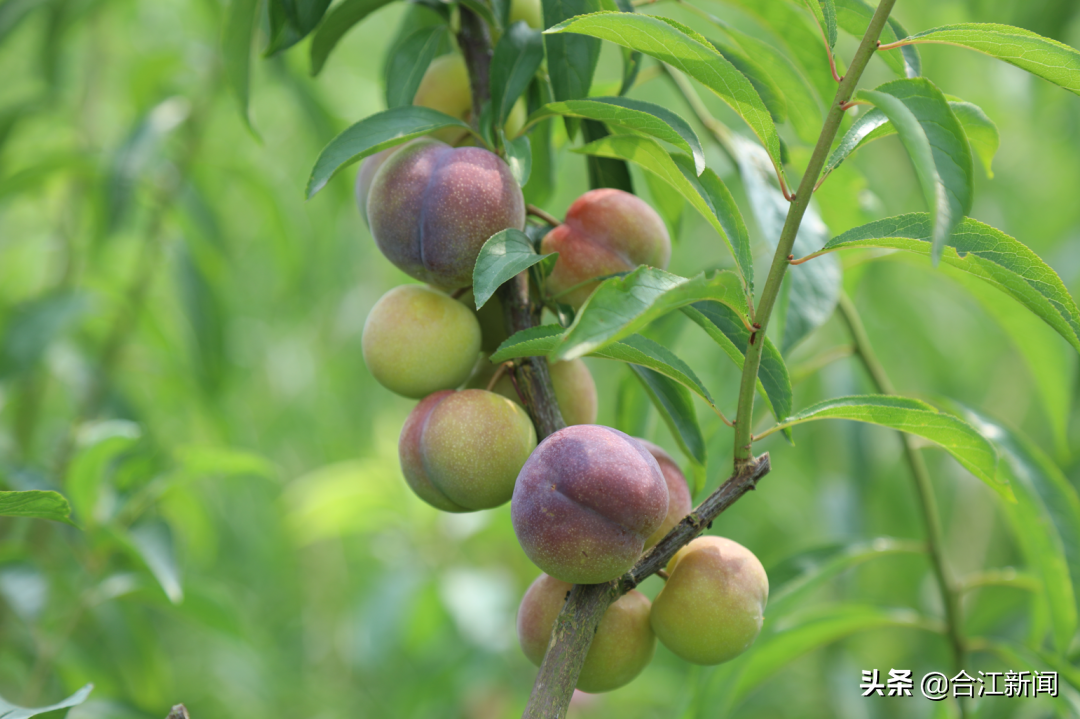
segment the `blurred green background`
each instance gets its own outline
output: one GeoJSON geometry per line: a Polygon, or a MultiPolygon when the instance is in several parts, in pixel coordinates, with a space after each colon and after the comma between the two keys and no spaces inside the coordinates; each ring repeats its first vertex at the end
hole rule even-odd
{"type": "MultiPolygon", "coordinates": [[[[308,203],[302,191],[317,153],[338,131],[383,107],[382,58],[408,5],[390,4],[348,34],[317,79],[309,77],[305,47],[253,64],[250,133],[223,81],[220,39],[225,7],[217,0],[4,0],[0,16],[0,489],[56,488],[70,497],[82,531],[56,523],[0,518],[0,696],[29,706],[56,701],[91,681],[96,689],[70,717],[161,717],[182,701],[195,717],[459,717],[491,719],[520,715],[536,671],[518,650],[513,618],[521,595],[537,573],[514,541],[508,507],[467,515],[442,515],[414,498],[399,476],[396,435],[412,404],[375,384],[362,363],[359,338],[367,312],[384,291],[409,280],[379,254],[355,208],[350,170],[308,203]]],[[[1025,318],[1027,352],[995,321],[1003,303],[920,260],[849,255],[843,279],[894,382],[905,395],[954,398],[1022,430],[1080,484],[1076,357],[1050,329],[1025,318]]],[[[1080,287],[1080,98],[989,58],[945,46],[923,46],[924,73],[946,92],[981,105],[1003,136],[992,181],[979,172],[974,216],[1021,240],[1047,261],[1077,297],[1080,287]]],[[[712,528],[750,547],[769,569],[801,551],[832,542],[923,537],[912,488],[895,433],[862,425],[825,423],[797,428],[793,448],[775,434],[757,449],[772,452],[773,473],[712,528]]],[[[732,712],[742,717],[951,717],[950,704],[861,700],[860,669],[948,670],[951,662],[942,636],[908,627],[868,631],[805,655],[773,675],[732,712]]],[[[956,573],[1023,563],[994,494],[938,449],[927,450],[956,573]]],[[[818,200],[833,234],[878,217],[925,209],[914,172],[894,137],[867,147],[832,178],[818,200]]],[[[652,666],[624,690],[574,701],[577,717],[713,717],[721,673],[688,666],[660,646],[652,666]]],[[[912,32],[957,21],[1006,21],[1080,47],[1080,7],[1072,0],[901,0],[894,14],[912,32]]],[[[899,553],[869,562],[816,590],[809,602],[850,601],[941,615],[925,556],[899,553]]],[[[676,316],[652,331],[695,369],[725,411],[733,412],[739,375],[703,332],[676,316]]],[[[1023,639],[1037,620],[1028,592],[989,587],[966,595],[966,634],[1023,639]]],[[[715,233],[687,208],[680,225],[670,270],[687,276],[731,261],[715,233]]],[[[796,384],[795,407],[869,389],[858,363],[840,358],[796,384]]],[[[558,217],[587,186],[583,157],[569,153],[562,137],[559,190],[544,206],[558,217]]],[[[710,452],[707,492],[731,470],[730,431],[699,404],[710,452]]],[[[612,424],[630,374],[614,364],[589,359],[599,387],[601,423],[612,424]]],[[[849,339],[836,317],[787,358],[793,373],[849,339]]],[[[983,703],[978,716],[1050,716],[1054,704],[1006,700],[983,703]]],[[[631,93],[690,115],[669,85],[655,78],[631,93]]],[[[707,156],[752,219],[730,162],[711,144],[707,156]]],[[[699,4],[764,39],[768,34],[726,3],[699,4]]],[[[652,413],[641,420],[648,437],[679,455],[667,428],[652,413]]],[[[618,53],[606,46],[596,82],[618,80],[618,53]]],[[[988,653],[975,653],[973,670],[1019,669],[988,653]]],[[[886,66],[874,60],[863,86],[890,79],[886,66]]],[[[654,8],[703,29],[678,7],[654,8]]],[[[787,130],[795,163],[805,153],[787,130]]],[[[847,36],[838,47],[849,58],[856,42],[847,36]]]]}

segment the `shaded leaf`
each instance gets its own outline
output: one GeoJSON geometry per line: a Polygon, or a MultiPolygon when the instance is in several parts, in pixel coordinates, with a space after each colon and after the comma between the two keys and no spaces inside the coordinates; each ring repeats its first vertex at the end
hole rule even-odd
{"type": "Polygon", "coordinates": [[[241,116],[245,124],[251,129],[251,122],[249,112],[250,72],[253,38],[259,4],[258,0],[231,0],[227,11],[223,36],[223,55],[226,78],[237,100],[241,116]]]}
{"type": "Polygon", "coordinates": [[[707,460],[705,441],[697,420],[689,390],[682,385],[655,371],[632,363],[629,367],[638,379],[661,416],[681,450],[691,462],[691,473],[693,480],[692,492],[696,493],[702,489],[705,479],[704,467],[707,460]]]}
{"type": "Polygon", "coordinates": [[[950,107],[962,126],[974,153],[979,156],[988,178],[993,178],[992,163],[1000,144],[1000,138],[996,124],[989,118],[981,108],[974,104],[968,102],[949,100],[950,107]]]}
{"type": "Polygon", "coordinates": [[[474,267],[473,278],[473,287],[476,309],[482,308],[501,285],[523,271],[543,260],[559,253],[538,254],[535,250],[533,244],[525,233],[513,228],[497,233],[487,240],[480,250],[474,267]]]}
{"type": "MultiPolygon", "coordinates": [[[[942,255],[943,262],[986,281],[1012,297],[1045,321],[1080,352],[1080,310],[1057,274],[1026,246],[996,229],[970,218],[965,218],[954,231],[942,255]]],[[[877,221],[851,230],[831,240],[816,254],[857,247],[871,247],[899,249],[924,255],[930,255],[931,220],[927,213],[913,213],[877,221]]]]}
{"type": "Polygon", "coordinates": [[[919,78],[893,81],[872,90],[860,90],[856,97],[868,100],[884,113],[896,129],[913,163],[934,222],[931,260],[936,267],[947,239],[953,230],[971,210],[973,199],[974,170],[970,148],[962,128],[941,92],[927,80],[919,78]]]}
{"type": "Polygon", "coordinates": [[[501,128],[518,98],[525,92],[544,59],[543,39],[541,33],[532,29],[523,21],[517,21],[503,34],[495,48],[491,64],[491,99],[496,125],[501,128]]]}
{"type": "Polygon", "coordinates": [[[579,310],[573,322],[552,354],[553,359],[568,360],[593,352],[610,343],[636,333],[654,320],[667,313],[698,301],[709,299],[724,303],[744,318],[747,312],[745,298],[738,276],[728,271],[717,271],[688,279],[656,269],[642,266],[623,277],[613,277],[602,282],[579,310]]]}
{"type": "MultiPolygon", "coordinates": [[[[544,34],[544,38],[548,71],[555,101],[580,99],[588,96],[600,52],[601,41],[591,37],[567,35],[544,34]]],[[[544,28],[550,28],[576,16],[599,11],[602,6],[600,0],[542,0],[544,23],[544,28]]],[[[571,139],[575,132],[570,132],[571,139]]]]}
{"type": "Polygon", "coordinates": [[[810,421],[829,418],[859,421],[886,427],[924,438],[939,445],[953,456],[964,467],[1004,497],[1011,500],[1008,479],[997,475],[997,454],[994,448],[978,431],[962,420],[919,400],[891,395],[860,395],[825,400],[803,410],[788,418],[765,434],[784,426],[792,426],[810,421]]]}
{"type": "Polygon", "coordinates": [[[655,104],[622,97],[596,97],[588,99],[549,103],[530,116],[528,125],[551,116],[569,116],[595,120],[610,126],[616,126],[647,134],[678,146],[693,157],[696,172],[699,176],[705,168],[704,152],[696,134],[687,122],[673,112],[655,104]]]}
{"type": "Polygon", "coordinates": [[[689,34],[679,25],[659,18],[632,13],[595,13],[565,21],[547,31],[549,33],[576,33],[601,38],[643,53],[670,65],[696,79],[715,93],[739,115],[762,141],[769,153],[777,173],[783,175],[779,137],[774,122],[751,82],[706,41],[702,42],[689,34]]]}
{"type": "MultiPolygon", "coordinates": [[[[682,312],[700,326],[723,350],[739,369],[743,367],[750,334],[737,313],[729,307],[718,302],[704,301],[682,308],[682,312]]],[[[792,386],[786,365],[781,354],[768,338],[763,338],[766,343],[762,353],[758,376],[758,387],[774,416],[780,421],[791,413],[792,405],[792,386]]]]}
{"type": "MultiPolygon", "coordinates": [[[[859,39],[864,36],[876,8],[863,0],[835,0],[838,26],[859,39]]],[[[918,77],[921,73],[921,61],[916,47],[908,46],[900,53],[874,53],[901,77],[918,77]]],[[[895,18],[890,17],[880,36],[880,43],[885,44],[890,43],[901,37],[905,37],[907,33],[895,18]]]]}
{"type": "Polygon", "coordinates": [[[528,136],[521,136],[509,141],[500,129],[500,135],[506,155],[505,160],[513,177],[520,187],[527,184],[531,176],[533,156],[531,146],[531,142],[528,136]]]}
{"type": "Polygon", "coordinates": [[[43,490],[26,490],[22,491],[0,491],[0,516],[17,517],[28,517],[52,520],[74,525],[70,518],[71,508],[66,498],[58,492],[43,490]]]}
{"type": "Polygon", "coordinates": [[[387,63],[386,90],[386,102],[388,108],[392,108],[411,105],[425,73],[438,51],[448,29],[446,25],[435,25],[417,29],[397,45],[387,63]]]}
{"type": "Polygon", "coordinates": [[[335,46],[348,31],[371,13],[389,3],[391,0],[344,0],[329,12],[313,37],[310,48],[311,75],[318,75],[335,46]]]}
{"type": "Polygon", "coordinates": [[[984,23],[959,23],[931,29],[903,39],[906,44],[937,43],[962,46],[981,52],[1014,65],[1080,95],[1080,51],[1062,43],[1021,28],[998,24],[984,23]]]}
{"type": "Polygon", "coordinates": [[[73,707],[83,703],[89,695],[93,688],[93,684],[86,684],[74,694],[58,703],[43,707],[33,708],[25,708],[9,703],[0,696],[0,718],[5,719],[25,719],[49,712],[73,707]]]}
{"type": "Polygon", "coordinates": [[[128,531],[128,541],[150,570],[171,602],[179,605],[183,600],[183,590],[181,584],[179,567],[176,560],[171,530],[168,525],[158,519],[141,523],[128,531]]]}
{"type": "Polygon", "coordinates": [[[633,162],[673,187],[695,208],[724,239],[737,263],[741,275],[746,283],[748,295],[752,288],[753,269],[749,238],[742,216],[729,191],[711,169],[707,168],[696,178],[691,158],[678,154],[670,155],[653,139],[634,135],[614,135],[592,143],[574,151],[604,157],[619,158],[633,162]]]}
{"type": "MultiPolygon", "coordinates": [[[[634,188],[628,166],[624,160],[611,156],[587,156],[587,163],[590,189],[605,188],[616,188],[633,194],[634,188]]],[[[608,138],[610,134],[602,123],[590,120],[584,120],[581,124],[582,132],[585,142],[591,144],[608,138]]]]}
{"type": "Polygon", "coordinates": [[[90,309],[86,296],[80,293],[68,292],[43,296],[15,306],[11,311],[0,337],[0,380],[18,376],[30,370],[39,363],[50,345],[75,325],[78,320],[90,309]]]}
{"type": "Polygon", "coordinates": [[[316,162],[308,182],[306,196],[310,198],[320,191],[335,174],[345,167],[377,152],[446,127],[471,128],[459,119],[425,107],[409,105],[388,110],[370,116],[351,126],[336,137],[324,148],[316,162]]]}

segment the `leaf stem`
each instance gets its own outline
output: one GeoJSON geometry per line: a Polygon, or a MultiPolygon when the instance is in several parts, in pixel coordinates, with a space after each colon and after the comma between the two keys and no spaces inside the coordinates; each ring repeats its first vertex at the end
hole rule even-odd
{"type": "MultiPolygon", "coordinates": [[[[859,80],[877,46],[878,39],[896,0],[881,0],[872,18],[846,75],[840,85],[825,121],[817,143],[787,216],[758,306],[756,320],[761,326],[760,332],[764,333],[781,288],[781,283],[789,264],[788,260],[800,225],[812,195],[812,189],[826,161],[844,115],[842,107],[852,96],[859,80]]],[[[752,448],[751,437],[754,397],[764,342],[748,345],[741,381],[734,442],[734,460],[736,468],[752,461],[752,448]]]]}
{"type": "Polygon", "coordinates": [[[552,215],[532,204],[528,204],[526,207],[526,213],[542,220],[553,227],[556,227],[562,223],[552,215]]]}
{"type": "MultiPolygon", "coordinates": [[[[965,647],[962,635],[962,614],[960,602],[961,590],[952,576],[944,554],[944,538],[937,504],[928,470],[913,440],[908,434],[900,432],[906,459],[912,474],[921,513],[926,527],[927,543],[934,573],[942,598],[945,614],[946,633],[953,656],[956,672],[963,670],[965,663],[965,647]]],[[[857,310],[847,294],[842,292],[838,305],[841,317],[847,325],[855,347],[855,353],[863,363],[877,391],[882,394],[892,395],[897,394],[884,368],[874,352],[857,310]]],[[[967,715],[964,703],[959,701],[962,718],[967,715]]]]}
{"type": "MultiPolygon", "coordinates": [[[[811,14],[814,15],[815,22],[818,26],[822,36],[827,54],[833,79],[838,83],[842,82],[843,78],[838,73],[834,57],[833,50],[829,42],[825,27],[818,20],[816,15],[811,11],[811,14]]],[[[816,0],[803,0],[808,7],[810,2],[816,2],[816,0]]]]}

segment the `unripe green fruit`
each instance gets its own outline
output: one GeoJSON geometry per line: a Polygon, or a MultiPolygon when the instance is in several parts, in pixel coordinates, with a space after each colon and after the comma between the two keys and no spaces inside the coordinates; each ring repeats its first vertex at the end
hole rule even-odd
{"type": "MultiPolygon", "coordinates": [[[[633,589],[609,606],[600,622],[585,659],[577,684],[579,690],[592,693],[610,691],[629,683],[645,668],[653,656],[656,640],[649,621],[650,603],[646,596],[633,589]]],[[[522,599],[517,618],[518,633],[523,652],[535,665],[540,666],[547,649],[555,621],[572,586],[542,573],[531,585],[522,599]]]]}
{"type": "MultiPolygon", "coordinates": [[[[598,400],[595,382],[585,362],[579,358],[567,361],[549,362],[549,370],[556,399],[566,425],[595,424],[598,412],[598,400]]],[[[467,387],[486,387],[498,368],[483,358],[479,362],[479,368],[469,380],[467,387]]],[[[495,384],[492,390],[520,404],[520,397],[508,372],[505,372],[495,384]]]]}
{"type": "Polygon", "coordinates": [[[540,569],[558,579],[573,583],[602,583],[618,577],[633,566],[643,549],[645,540],[657,530],[667,513],[668,491],[658,463],[638,441],[613,428],[596,425],[574,425],[550,434],[529,457],[516,482],[511,507],[511,516],[517,538],[523,550],[540,569]]]}
{"type": "Polygon", "coordinates": [[[559,256],[547,282],[547,293],[578,309],[596,288],[598,282],[588,282],[590,279],[632,270],[640,264],[665,269],[670,258],[671,242],[664,222],[650,206],[635,195],[616,189],[603,188],[589,191],[576,200],[567,211],[565,222],[548,233],[541,242],[541,251],[545,253],[558,252],[559,256]]]}
{"type": "MultiPolygon", "coordinates": [[[[454,52],[434,58],[425,73],[413,99],[413,105],[428,107],[458,118],[467,123],[471,122],[472,110],[472,98],[467,66],[461,53],[454,52]]],[[[514,137],[524,124],[527,114],[527,110],[523,97],[515,103],[505,123],[505,130],[508,137],[514,137]]],[[[452,145],[457,145],[469,134],[467,130],[450,127],[431,133],[435,138],[452,145]]]]}
{"type": "Polygon", "coordinates": [[[659,464],[667,486],[669,499],[667,514],[662,524],[645,542],[646,549],[655,545],[683,519],[693,509],[692,500],[685,477],[677,464],[667,452],[657,445],[644,439],[638,438],[639,442],[652,454],[659,464]]]}
{"type": "Polygon", "coordinates": [[[544,30],[544,25],[541,0],[511,0],[510,9],[509,25],[519,21],[524,21],[534,30],[544,30]]]}
{"type": "Polygon", "coordinates": [[[401,147],[384,162],[372,178],[367,204],[371,233],[382,253],[399,268],[413,277],[445,289],[456,289],[471,285],[473,268],[481,247],[493,235],[508,228],[523,229],[525,222],[524,198],[506,163],[495,154],[478,147],[453,148],[432,138],[420,138],[401,147]]]}
{"type": "Polygon", "coordinates": [[[739,655],[751,645],[762,627],[764,610],[768,597],[768,579],[764,569],[754,554],[740,544],[722,537],[704,536],[695,539],[675,554],[668,566],[669,578],[652,605],[651,624],[659,640],[676,655],[695,664],[712,665],[727,661],[739,655]]]}
{"type": "Polygon", "coordinates": [[[474,314],[443,292],[422,285],[403,285],[389,291],[374,305],[365,323],[362,336],[362,351],[365,363],[375,379],[386,388],[400,395],[418,399],[436,391],[458,387],[468,378],[479,353],[481,341],[480,327],[474,314]]]}
{"type": "Polygon", "coordinates": [[[406,481],[419,497],[436,508],[454,512],[471,511],[499,506],[510,499],[518,472],[536,445],[536,434],[530,418],[522,408],[499,395],[481,390],[440,391],[424,399],[410,414],[403,428],[399,442],[399,456],[406,481]]]}

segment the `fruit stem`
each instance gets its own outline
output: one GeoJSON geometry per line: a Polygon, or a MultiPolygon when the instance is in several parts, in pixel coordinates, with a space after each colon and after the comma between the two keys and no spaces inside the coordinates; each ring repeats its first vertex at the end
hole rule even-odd
{"type": "Polygon", "coordinates": [[[556,227],[561,224],[559,220],[542,209],[535,206],[535,205],[530,204],[526,206],[526,213],[542,220],[553,227],[556,227]]]}
{"type": "MultiPolygon", "coordinates": [[[[927,467],[911,436],[900,431],[906,459],[912,474],[921,513],[926,527],[927,543],[933,569],[942,597],[945,615],[946,632],[957,673],[964,669],[965,662],[965,646],[962,634],[962,613],[960,601],[961,590],[952,576],[944,554],[944,539],[936,500],[927,467]]],[[[874,352],[856,307],[846,293],[842,293],[838,305],[841,317],[847,325],[857,355],[866,369],[877,392],[888,395],[897,394],[883,366],[874,352]]],[[[966,708],[960,700],[961,716],[966,716],[966,708]]]]}
{"type": "MultiPolygon", "coordinates": [[[[781,288],[782,281],[789,265],[789,258],[800,225],[813,193],[813,187],[826,161],[844,115],[843,105],[851,99],[860,78],[877,46],[879,37],[896,0],[881,0],[873,16],[845,77],[840,83],[807,168],[788,212],[754,319],[762,326],[759,332],[764,334],[781,288]]],[[[764,342],[757,342],[747,347],[740,388],[734,440],[734,462],[736,469],[752,461],[751,431],[756,386],[764,342]]]]}

